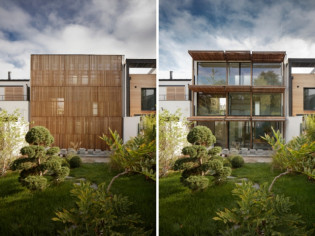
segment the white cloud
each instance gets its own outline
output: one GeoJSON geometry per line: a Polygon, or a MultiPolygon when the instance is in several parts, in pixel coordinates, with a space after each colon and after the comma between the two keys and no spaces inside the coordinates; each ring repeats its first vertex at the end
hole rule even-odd
{"type": "Polygon", "coordinates": [[[43,2],[41,6],[36,6],[35,2],[31,0],[30,5],[35,9],[23,9],[12,2],[5,4],[0,1],[0,78],[7,78],[7,71],[12,71],[12,78],[30,78],[30,54],[52,54],[56,53],[65,54],[69,53],[78,54],[121,54],[126,56],[126,58],[156,58],[156,27],[156,7],[155,0],[92,0],[90,1],[73,1],[72,5],[65,5],[64,1],[43,2]]]}
{"type": "Polygon", "coordinates": [[[304,6],[293,1],[277,1],[272,3],[268,3],[264,1],[251,1],[247,0],[235,1],[224,1],[204,0],[203,3],[208,2],[208,7],[201,8],[199,16],[196,11],[192,12],[195,3],[189,2],[188,7],[183,7],[178,0],[172,3],[172,8],[168,8],[169,2],[164,7],[164,0],[162,8],[164,16],[167,13],[167,19],[160,19],[160,70],[167,71],[171,70],[186,73],[184,74],[191,78],[191,58],[187,51],[190,50],[231,50],[286,51],[288,57],[311,57],[315,58],[315,30],[314,26],[315,4],[307,4],[304,6]]]}

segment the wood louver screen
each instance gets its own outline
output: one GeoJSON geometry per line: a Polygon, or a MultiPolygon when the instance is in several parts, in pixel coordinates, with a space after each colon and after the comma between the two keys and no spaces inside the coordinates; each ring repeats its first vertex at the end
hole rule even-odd
{"type": "Polygon", "coordinates": [[[185,100],[185,87],[183,86],[177,87],[173,86],[175,87],[167,87],[166,96],[166,100],[185,100]]]}
{"type": "Polygon", "coordinates": [[[4,100],[9,101],[22,101],[24,100],[23,87],[19,86],[20,87],[5,87],[5,96],[4,100]]]}
{"type": "Polygon", "coordinates": [[[109,55],[31,55],[31,121],[35,121],[32,126],[42,125],[49,129],[55,139],[54,145],[64,148],[70,148],[70,142],[81,143],[80,147],[88,149],[107,149],[105,142],[98,138],[104,134],[109,135],[109,128],[117,131],[122,137],[122,56],[117,55],[113,56],[109,55]]]}

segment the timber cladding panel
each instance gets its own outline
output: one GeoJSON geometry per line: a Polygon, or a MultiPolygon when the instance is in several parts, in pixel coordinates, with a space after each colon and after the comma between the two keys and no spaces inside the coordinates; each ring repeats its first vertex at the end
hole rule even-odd
{"type": "Polygon", "coordinates": [[[131,77],[130,84],[130,116],[133,116],[137,114],[151,114],[156,112],[154,111],[147,111],[141,110],[141,89],[144,88],[156,88],[156,75],[154,74],[130,74],[130,79],[131,77]]]}
{"type": "Polygon", "coordinates": [[[314,111],[310,111],[304,110],[304,88],[315,88],[315,75],[313,74],[292,74],[293,78],[292,83],[292,115],[295,116],[298,114],[314,114],[315,112],[314,111]]]}
{"type": "Polygon", "coordinates": [[[89,149],[107,149],[105,142],[98,137],[104,134],[109,134],[109,128],[116,130],[122,136],[122,64],[123,56],[117,55],[31,55],[31,99],[30,104],[31,108],[30,117],[33,123],[32,126],[44,126],[49,129],[55,139],[54,145],[64,148],[70,148],[70,142],[81,142],[81,147],[89,149]]]}

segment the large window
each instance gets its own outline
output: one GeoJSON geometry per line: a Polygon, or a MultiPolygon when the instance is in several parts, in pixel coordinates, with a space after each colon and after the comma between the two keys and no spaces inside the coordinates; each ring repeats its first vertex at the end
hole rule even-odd
{"type": "Polygon", "coordinates": [[[304,88],[304,110],[315,110],[315,88],[304,88]]]}
{"type": "Polygon", "coordinates": [[[228,81],[229,85],[250,85],[251,83],[251,64],[249,63],[229,63],[228,70],[229,79],[228,81]]]}
{"type": "Polygon", "coordinates": [[[216,143],[213,145],[216,146],[226,147],[226,142],[227,138],[226,131],[226,122],[222,121],[212,121],[210,122],[198,122],[198,126],[199,125],[207,126],[212,132],[214,136],[215,134],[216,139],[216,143]]]}
{"type": "Polygon", "coordinates": [[[253,122],[253,148],[256,149],[271,149],[271,146],[264,140],[260,137],[264,137],[266,133],[267,134],[271,136],[273,136],[273,135],[271,127],[273,127],[276,131],[279,130],[282,132],[282,122],[268,121],[260,121],[258,122],[253,122]]]}
{"type": "Polygon", "coordinates": [[[146,111],[155,111],[156,109],[156,89],[154,88],[142,88],[141,91],[141,110],[146,111]]]}
{"type": "Polygon", "coordinates": [[[213,63],[203,62],[199,62],[198,65],[198,70],[197,83],[195,84],[202,85],[225,85],[226,83],[226,63],[213,63]]]}
{"type": "Polygon", "coordinates": [[[229,148],[237,148],[235,149],[244,148],[250,148],[250,122],[231,121],[230,123],[229,121],[229,148]]]}
{"type": "Polygon", "coordinates": [[[246,116],[250,115],[250,94],[248,93],[230,93],[229,96],[229,115],[242,116],[246,116]]]}
{"type": "Polygon", "coordinates": [[[273,93],[269,94],[253,94],[253,102],[252,107],[253,115],[256,116],[281,116],[283,115],[282,94],[278,93],[273,93]]]}
{"type": "Polygon", "coordinates": [[[198,93],[197,98],[197,114],[198,116],[217,115],[225,115],[226,107],[226,98],[225,94],[206,94],[198,93]]]}
{"type": "Polygon", "coordinates": [[[282,82],[281,63],[254,63],[253,66],[253,85],[256,86],[282,86],[282,82]]]}

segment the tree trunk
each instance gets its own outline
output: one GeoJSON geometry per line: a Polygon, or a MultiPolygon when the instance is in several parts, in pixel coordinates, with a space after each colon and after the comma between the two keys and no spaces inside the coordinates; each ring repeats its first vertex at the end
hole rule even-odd
{"type": "Polygon", "coordinates": [[[107,193],[109,193],[111,187],[114,181],[119,177],[128,173],[129,173],[129,170],[126,169],[124,172],[120,173],[112,178],[112,179],[107,188],[107,193]]]}
{"type": "Polygon", "coordinates": [[[282,173],[275,177],[269,187],[268,192],[270,193],[274,184],[276,180],[282,176],[283,176],[290,173],[292,171],[288,169],[287,170],[287,171],[283,173],[282,173]]]}

